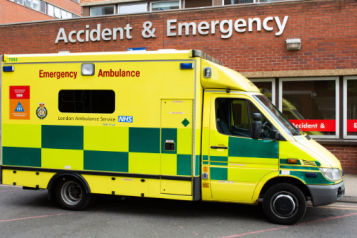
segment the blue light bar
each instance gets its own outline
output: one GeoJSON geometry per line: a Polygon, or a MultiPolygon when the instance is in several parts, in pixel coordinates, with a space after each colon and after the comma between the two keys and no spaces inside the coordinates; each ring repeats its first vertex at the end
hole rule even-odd
{"type": "Polygon", "coordinates": [[[181,63],[180,68],[183,69],[194,69],[194,67],[193,63],[181,63]]]}
{"type": "Polygon", "coordinates": [[[146,51],[146,47],[140,47],[138,48],[127,48],[127,51],[146,51]]]}
{"type": "Polygon", "coordinates": [[[14,66],[3,66],[3,72],[14,72],[14,66]]]}

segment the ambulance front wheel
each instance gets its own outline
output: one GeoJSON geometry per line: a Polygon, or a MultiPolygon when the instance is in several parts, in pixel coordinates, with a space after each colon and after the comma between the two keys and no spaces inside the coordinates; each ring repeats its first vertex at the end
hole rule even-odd
{"type": "Polygon", "coordinates": [[[263,201],[263,209],[264,213],[269,220],[274,223],[286,225],[296,224],[305,214],[306,210],[306,199],[304,195],[300,189],[295,186],[291,184],[285,183],[281,183],[273,186],[269,189],[264,196],[263,201]]]}
{"type": "Polygon", "coordinates": [[[75,179],[71,178],[64,178],[62,179],[57,184],[55,190],[55,196],[58,203],[63,209],[72,210],[81,210],[88,206],[92,199],[92,198],[91,194],[87,194],[84,187],[82,183],[75,179]]]}

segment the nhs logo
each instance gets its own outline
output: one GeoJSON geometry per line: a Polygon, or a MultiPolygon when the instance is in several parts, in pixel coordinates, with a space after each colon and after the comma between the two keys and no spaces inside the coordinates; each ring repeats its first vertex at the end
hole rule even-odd
{"type": "Polygon", "coordinates": [[[133,123],[133,116],[118,116],[118,122],[133,123]]]}

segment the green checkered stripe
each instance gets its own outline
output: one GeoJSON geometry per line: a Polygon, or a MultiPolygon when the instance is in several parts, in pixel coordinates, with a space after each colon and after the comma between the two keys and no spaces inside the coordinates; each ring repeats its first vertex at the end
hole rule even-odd
{"type": "MultiPolygon", "coordinates": [[[[192,170],[196,176],[199,175],[200,168],[199,155],[195,155],[195,167],[193,171],[192,167],[191,154],[181,154],[176,152],[180,150],[180,144],[188,144],[179,141],[185,138],[178,140],[177,133],[177,129],[173,128],[166,129],[156,128],[118,128],[127,131],[123,134],[115,134],[115,129],[108,127],[97,127],[97,134],[92,134],[90,142],[92,144],[107,142],[114,148],[118,147],[115,151],[101,150],[92,150],[85,145],[87,139],[84,126],[61,126],[43,125],[35,132],[41,134],[39,145],[37,148],[9,146],[3,146],[3,165],[16,166],[40,167],[49,168],[44,166],[44,162],[43,157],[46,149],[72,152],[77,151],[84,155],[78,161],[82,161],[84,170],[112,172],[160,174],[160,154],[172,154],[176,159],[176,175],[183,176],[192,176],[192,170]],[[175,151],[164,151],[164,144],[166,140],[173,140],[175,143],[175,151]],[[107,134],[111,136],[109,139],[99,133],[105,130],[107,134]],[[151,164],[151,158],[156,159],[151,164]],[[130,161],[132,159],[136,161],[130,161]]],[[[3,137],[4,141],[9,136],[13,136],[10,130],[3,137]]],[[[186,140],[192,140],[192,132],[190,136],[186,140]]],[[[31,138],[33,130],[28,139],[35,139],[35,137],[31,138]]]]}
{"type": "Polygon", "coordinates": [[[235,137],[229,137],[228,144],[228,156],[210,156],[210,159],[207,155],[203,155],[202,160],[202,165],[210,165],[210,174],[211,180],[219,180],[223,181],[228,180],[229,175],[228,164],[228,158],[231,157],[261,158],[272,159],[279,159],[279,144],[277,141],[257,140],[235,137]]]}

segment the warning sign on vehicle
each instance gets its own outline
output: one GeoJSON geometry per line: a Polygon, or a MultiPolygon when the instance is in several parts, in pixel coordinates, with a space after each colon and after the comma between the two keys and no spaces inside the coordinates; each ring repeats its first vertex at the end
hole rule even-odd
{"type": "Polygon", "coordinates": [[[10,95],[9,93],[10,99],[10,119],[30,120],[30,86],[10,86],[10,95]]]}

